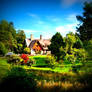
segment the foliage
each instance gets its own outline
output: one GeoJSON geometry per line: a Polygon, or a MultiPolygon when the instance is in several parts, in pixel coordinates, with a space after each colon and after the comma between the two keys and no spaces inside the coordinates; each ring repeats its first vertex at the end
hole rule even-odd
{"type": "Polygon", "coordinates": [[[23,59],[22,59],[18,56],[14,54],[15,55],[10,55],[12,56],[8,57],[8,63],[17,64],[21,64],[22,61],[23,63],[23,59]]]}
{"type": "Polygon", "coordinates": [[[75,54],[65,54],[67,55],[63,58],[66,60],[68,60],[68,62],[74,63],[76,59],[77,58],[73,55],[75,54]]]}
{"type": "Polygon", "coordinates": [[[19,30],[17,33],[13,25],[13,22],[8,23],[6,20],[2,20],[1,22],[0,20],[0,42],[2,42],[5,46],[8,51],[11,51],[17,53],[23,53],[23,49],[24,49],[26,45],[25,44],[25,37],[26,39],[25,34],[23,30],[19,30]]]}
{"type": "Polygon", "coordinates": [[[76,60],[77,61],[83,62],[83,65],[86,60],[87,54],[85,50],[83,48],[83,43],[82,42],[76,34],[75,35],[71,32],[69,33],[68,33],[65,39],[66,45],[66,47],[64,48],[61,47],[60,50],[62,54],[61,57],[61,59],[65,59],[63,60],[68,61],[74,64],[75,64],[76,60]],[[77,45],[77,46],[76,47],[76,45],[77,45]]]}
{"type": "Polygon", "coordinates": [[[24,31],[22,30],[18,30],[16,36],[17,42],[23,44],[26,37],[24,31]]]}
{"type": "Polygon", "coordinates": [[[66,53],[65,49],[61,46],[60,51],[61,54],[60,59],[63,60],[66,54],[66,53]]]}
{"type": "Polygon", "coordinates": [[[70,61],[72,63],[76,63],[76,61],[79,61],[83,63],[83,65],[86,61],[87,56],[87,52],[83,49],[82,48],[80,49],[73,48],[70,55],[69,53],[68,55],[68,52],[64,58],[66,60],[70,61]]]}
{"type": "Polygon", "coordinates": [[[59,60],[61,55],[59,48],[62,46],[63,48],[65,45],[65,44],[62,37],[60,33],[57,32],[52,38],[51,41],[51,45],[50,43],[49,50],[52,52],[50,53],[56,56],[57,56],[57,60],[59,60]]]}
{"type": "Polygon", "coordinates": [[[85,41],[84,43],[84,47],[88,54],[87,60],[88,59],[92,60],[92,39],[88,41],[85,41]]]}
{"type": "Polygon", "coordinates": [[[5,55],[7,51],[6,47],[5,46],[1,41],[0,44],[0,55],[5,55]]]}
{"type": "Polygon", "coordinates": [[[36,60],[33,58],[29,58],[32,64],[36,64],[36,60]]]}
{"type": "Polygon", "coordinates": [[[12,22],[8,23],[6,20],[2,20],[1,22],[0,20],[0,42],[1,42],[5,45],[7,49],[13,51],[11,50],[15,50],[14,49],[16,46],[15,47],[16,43],[16,30],[15,30],[12,22]]]}
{"type": "Polygon", "coordinates": [[[4,92],[7,88],[7,91],[9,91],[13,89],[15,91],[21,91],[25,92],[26,91],[30,91],[31,90],[33,92],[37,91],[35,90],[36,84],[36,82],[32,76],[31,78],[32,74],[31,76],[28,74],[26,72],[23,68],[17,67],[13,67],[8,74],[7,77],[4,78],[2,83],[0,85],[1,88],[0,89],[2,89],[4,92]]]}
{"type": "Polygon", "coordinates": [[[26,54],[30,54],[31,53],[30,48],[26,47],[25,49],[24,47],[24,53],[26,54]]]}
{"type": "Polygon", "coordinates": [[[37,50],[36,49],[35,54],[41,54],[41,50],[37,50]]]}
{"type": "Polygon", "coordinates": [[[22,54],[20,57],[23,59],[25,64],[28,62],[29,58],[26,54],[22,54]]]}
{"type": "Polygon", "coordinates": [[[47,56],[46,61],[47,64],[51,67],[55,66],[56,62],[56,58],[53,56],[47,56]]]}
{"type": "Polygon", "coordinates": [[[23,53],[25,46],[26,48],[25,39],[26,37],[24,31],[22,30],[18,30],[16,35],[16,39],[18,44],[17,45],[17,51],[16,49],[17,53],[23,53]]]}
{"type": "Polygon", "coordinates": [[[66,53],[71,54],[72,48],[75,42],[76,42],[76,38],[74,34],[71,32],[67,34],[66,39],[66,46],[65,50],[66,48],[66,53]]]}
{"type": "Polygon", "coordinates": [[[86,61],[87,55],[87,51],[86,53],[85,49],[77,49],[77,51],[75,51],[75,54],[78,60],[84,64],[86,61]]]}
{"type": "Polygon", "coordinates": [[[81,21],[80,22],[79,28],[78,26],[77,28],[77,32],[79,32],[79,36],[82,41],[89,40],[92,38],[92,2],[88,3],[87,2],[84,4],[84,8],[82,9],[84,9],[83,16],[77,16],[77,20],[81,21]]]}
{"type": "Polygon", "coordinates": [[[77,48],[78,49],[83,48],[83,43],[80,39],[77,34],[75,34],[76,40],[76,41],[73,46],[73,48],[77,48]]]}
{"type": "Polygon", "coordinates": [[[6,76],[8,71],[9,71],[11,67],[9,63],[7,63],[7,59],[3,57],[0,57],[0,83],[2,80],[2,78],[6,76]]]}

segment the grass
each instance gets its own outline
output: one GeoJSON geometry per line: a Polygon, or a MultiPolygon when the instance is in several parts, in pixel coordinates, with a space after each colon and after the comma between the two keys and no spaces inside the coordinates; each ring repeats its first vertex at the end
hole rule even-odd
{"type": "MultiPolygon", "coordinates": [[[[58,64],[53,68],[48,67],[48,63],[47,65],[45,61],[47,56],[45,55],[39,55],[37,56],[32,56],[28,57],[31,59],[31,58],[35,59],[35,61],[36,63],[32,65],[33,66],[29,69],[35,70],[49,71],[61,73],[64,72],[70,72],[72,68],[73,64],[69,63],[70,62],[65,62],[61,64],[58,64]]],[[[83,65],[81,64],[83,63],[77,63],[74,65],[79,66],[83,65]]],[[[28,69],[26,66],[25,65],[25,69],[28,69]]]]}
{"type": "Polygon", "coordinates": [[[4,76],[6,76],[7,73],[10,68],[10,64],[8,64],[6,58],[4,58],[0,57],[0,82],[4,76]]]}
{"type": "MultiPolygon", "coordinates": [[[[72,71],[72,65],[74,65],[69,63],[67,64],[68,63],[56,64],[58,65],[53,68],[49,67],[45,67],[43,66],[47,64],[45,63],[46,55],[39,55],[37,56],[32,56],[28,57],[31,58],[35,59],[36,63],[37,64],[33,64],[30,68],[30,66],[22,65],[24,66],[19,65],[25,69],[33,70],[40,71],[47,71],[59,73],[68,73],[72,71]],[[38,66],[40,67],[37,67],[38,66]],[[44,67],[41,67],[42,66],[44,67]]],[[[8,61],[4,58],[0,58],[0,80],[4,75],[5,77],[5,75],[10,68],[11,65],[6,62],[8,61]]],[[[77,68],[79,72],[91,72],[92,70],[92,61],[89,60],[85,65],[85,66],[80,68],[80,69],[77,68]]],[[[76,66],[82,66],[82,64],[80,63],[76,63],[76,66]]]]}
{"type": "Polygon", "coordinates": [[[35,60],[35,64],[31,65],[34,66],[41,66],[39,67],[43,66],[47,66],[46,62],[45,64],[46,56],[47,55],[38,55],[36,56],[32,56],[28,57],[31,59],[31,58],[35,60]]]}
{"type": "MultiPolygon", "coordinates": [[[[53,68],[47,67],[37,67],[33,66],[21,65],[19,66],[18,64],[18,67],[21,67],[29,71],[27,72],[30,73],[35,73],[38,78],[39,79],[36,79],[38,83],[37,85],[42,89],[42,92],[43,92],[44,89],[44,91],[44,92],[52,92],[56,92],[57,90],[59,88],[56,88],[56,90],[56,91],[48,91],[50,88],[50,86],[52,90],[52,86],[54,90],[56,85],[56,87],[58,87],[57,86],[61,88],[60,91],[59,91],[57,92],[61,92],[61,91],[63,92],[62,90],[62,88],[65,88],[65,91],[64,92],[68,92],[66,91],[70,88],[67,87],[71,87],[71,89],[76,89],[74,88],[79,89],[77,88],[78,86],[80,90],[80,86],[81,88],[83,84],[85,87],[85,80],[87,80],[87,84],[91,85],[92,83],[92,82],[90,82],[91,78],[92,80],[92,60],[90,60],[86,62],[85,65],[86,66],[81,67],[78,71],[78,73],[72,72],[72,65],[74,65],[70,63],[66,64],[68,63],[56,64],[58,65],[53,68]],[[79,81],[75,79],[78,79],[76,78],[80,79],[79,81]],[[43,83],[44,80],[44,85],[43,83]],[[47,91],[46,91],[45,90],[47,89],[47,91]],[[90,73],[91,75],[89,75],[90,73]],[[46,86],[47,88],[45,88],[46,86]]],[[[2,78],[6,76],[8,71],[9,71],[10,68],[11,70],[11,65],[7,63],[7,59],[2,57],[0,57],[0,83],[2,80],[2,78]]],[[[46,58],[46,56],[31,56],[28,58],[32,58],[35,59],[37,63],[35,64],[41,65],[39,64],[44,64],[44,62],[46,58]]],[[[81,63],[76,63],[76,66],[80,66],[83,64],[81,63]]]]}

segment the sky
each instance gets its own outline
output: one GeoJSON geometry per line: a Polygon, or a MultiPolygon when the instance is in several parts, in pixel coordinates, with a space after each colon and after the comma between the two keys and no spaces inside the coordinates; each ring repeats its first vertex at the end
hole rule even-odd
{"type": "Polygon", "coordinates": [[[9,22],[13,22],[16,30],[24,30],[25,33],[27,38],[30,38],[30,34],[33,34],[34,36],[34,38],[39,38],[41,33],[42,36],[43,34],[43,38],[46,39],[51,38],[56,32],[60,32],[62,36],[64,36],[68,33],[71,32],[75,33],[76,32],[76,28],[79,23],[76,18],[77,15],[82,15],[83,11],[83,5],[85,1],[89,2],[92,1],[92,0],[0,0],[0,21],[3,20],[3,19],[8,21],[9,22]]]}

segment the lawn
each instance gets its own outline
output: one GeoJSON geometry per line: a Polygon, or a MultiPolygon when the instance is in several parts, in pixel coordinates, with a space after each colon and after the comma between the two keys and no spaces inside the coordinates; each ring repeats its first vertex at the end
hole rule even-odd
{"type": "MultiPolygon", "coordinates": [[[[31,66],[23,65],[21,66],[20,64],[19,66],[23,67],[25,69],[39,71],[46,71],[60,73],[67,73],[72,72],[72,64],[68,63],[56,64],[58,65],[53,68],[49,67],[45,67],[48,65],[45,63],[45,60],[47,56],[45,55],[39,55],[37,56],[32,56],[28,57],[31,58],[35,59],[36,63],[31,66]]],[[[7,63],[7,62],[6,58],[2,58],[1,56],[0,61],[0,79],[8,73],[6,72],[10,69],[11,65],[7,63]]],[[[92,61],[91,60],[89,61],[84,65],[86,66],[81,67],[79,67],[83,65],[81,63],[77,63],[76,66],[78,71],[81,72],[91,72],[92,70],[92,61]]]]}
{"type": "Polygon", "coordinates": [[[11,65],[7,63],[7,62],[6,58],[0,57],[0,82],[1,80],[4,76],[6,76],[7,73],[10,68],[11,65]]]}
{"type": "MultiPolygon", "coordinates": [[[[65,88],[66,91],[63,92],[67,92],[69,85],[73,85],[70,87],[73,89],[75,88],[76,90],[78,86],[80,90],[80,86],[82,88],[84,87],[81,85],[85,85],[86,88],[85,81],[86,81],[88,85],[91,85],[92,83],[90,80],[92,79],[92,60],[89,60],[86,64],[85,62],[85,67],[84,65],[83,67],[81,63],[77,63],[76,66],[82,66],[78,69],[78,72],[73,72],[72,69],[72,64],[68,63],[65,63],[59,64],[53,68],[49,67],[37,67],[36,64],[38,65],[40,64],[41,66],[41,63],[44,64],[46,63],[44,62],[46,58],[46,56],[42,56],[38,55],[40,56],[32,56],[28,57],[31,58],[35,59],[37,63],[34,65],[36,66],[32,65],[34,66],[21,65],[17,65],[18,66],[16,67],[21,67],[25,69],[29,74],[33,73],[36,74],[31,77],[35,77],[37,82],[37,86],[41,88],[43,90],[40,92],[43,92],[44,89],[44,91],[45,92],[54,92],[52,91],[48,91],[50,89],[53,87],[54,88],[57,86],[61,88],[61,89],[64,88],[65,88]],[[47,90],[47,91],[45,91],[46,89],[45,87],[49,88],[47,90]]],[[[17,66],[15,65],[14,65],[7,63],[7,59],[2,57],[0,57],[0,82],[2,82],[2,78],[4,78],[8,73],[8,71],[12,68],[10,67],[17,66]]],[[[57,91],[60,92],[62,91],[57,91]]],[[[74,90],[73,92],[75,92],[74,90]]]]}
{"type": "Polygon", "coordinates": [[[41,66],[39,67],[44,66],[44,67],[48,65],[45,63],[45,61],[47,56],[45,55],[38,55],[36,56],[32,56],[28,57],[31,59],[31,58],[35,60],[36,61],[35,64],[31,65],[34,66],[41,66]]]}
{"type": "MultiPolygon", "coordinates": [[[[31,59],[32,57],[35,61],[35,65],[34,63],[31,68],[29,66],[29,68],[25,66],[24,65],[25,69],[39,70],[46,71],[58,72],[59,73],[66,72],[70,72],[72,69],[73,64],[65,62],[61,64],[57,64],[54,68],[48,67],[48,63],[47,65],[45,61],[47,56],[45,55],[39,55],[37,56],[32,56],[28,57],[31,59]]],[[[83,64],[81,63],[76,63],[75,66],[80,66],[83,64]]]]}

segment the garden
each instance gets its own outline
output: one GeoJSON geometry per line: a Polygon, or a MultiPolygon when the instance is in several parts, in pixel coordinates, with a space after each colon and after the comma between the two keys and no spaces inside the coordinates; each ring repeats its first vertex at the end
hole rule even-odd
{"type": "Polygon", "coordinates": [[[52,38],[51,41],[51,45],[48,47],[50,51],[51,49],[51,54],[47,55],[37,55],[33,56],[27,53],[22,54],[15,54],[10,52],[7,54],[3,56],[0,56],[0,85],[1,89],[14,90],[19,91],[27,91],[31,90],[33,92],[58,92],[56,91],[61,92],[78,92],[91,90],[92,82],[92,58],[90,54],[91,54],[92,46],[92,40],[90,40],[86,42],[83,43],[78,36],[72,33],[68,33],[65,38],[62,37],[60,33],[56,33],[52,38]],[[6,86],[7,85],[9,86],[6,86]]]}
{"type": "Polygon", "coordinates": [[[83,16],[77,16],[77,19],[83,23],[77,27],[77,31],[76,33],[70,32],[64,37],[58,32],[53,35],[51,39],[51,43],[48,47],[48,50],[52,53],[48,55],[39,55],[41,54],[32,55],[30,54],[31,50],[26,46],[25,41],[26,37],[24,31],[22,30],[15,31],[17,30],[15,30],[12,22],[8,23],[5,19],[0,22],[0,90],[6,91],[6,90],[11,92],[14,91],[20,91],[25,92],[29,91],[34,92],[90,92],[92,89],[92,34],[92,20],[92,12],[90,12],[92,9],[92,3],[85,3],[84,6],[84,11],[83,16]]]}
{"type": "Polygon", "coordinates": [[[56,92],[56,89],[59,92],[63,91],[64,92],[68,91],[77,92],[85,91],[89,90],[92,84],[91,80],[92,78],[92,61],[90,60],[83,65],[82,63],[77,62],[74,64],[70,63],[66,61],[61,63],[56,63],[53,67],[52,63],[50,66],[47,61],[49,56],[46,55],[28,56],[26,54],[22,54],[24,55],[18,56],[10,56],[13,57],[13,60],[12,62],[9,58],[9,57],[0,57],[0,83],[2,88],[10,88],[9,86],[12,85],[11,88],[14,88],[17,90],[15,91],[19,91],[19,89],[23,91],[26,90],[33,90],[33,92],[44,92],[42,91],[49,92],[56,92]],[[16,81],[15,82],[13,81],[17,79],[19,80],[18,83],[19,83],[18,85],[16,81]],[[20,62],[15,62],[14,60],[17,60],[20,59],[20,62]],[[26,59],[28,60],[27,62],[25,61],[26,59]],[[25,88],[23,88],[24,86],[25,84],[25,88]],[[9,63],[8,58],[10,61],[9,63]],[[13,84],[14,83],[15,83],[17,84],[13,84]],[[5,85],[10,85],[8,86],[5,85]],[[16,57],[16,59],[14,58],[16,57]],[[29,63],[30,61],[30,65],[29,63]],[[21,81],[20,79],[21,77],[21,81]],[[25,82],[22,82],[23,81],[25,82]],[[2,86],[3,84],[3,87],[2,86]]]}

